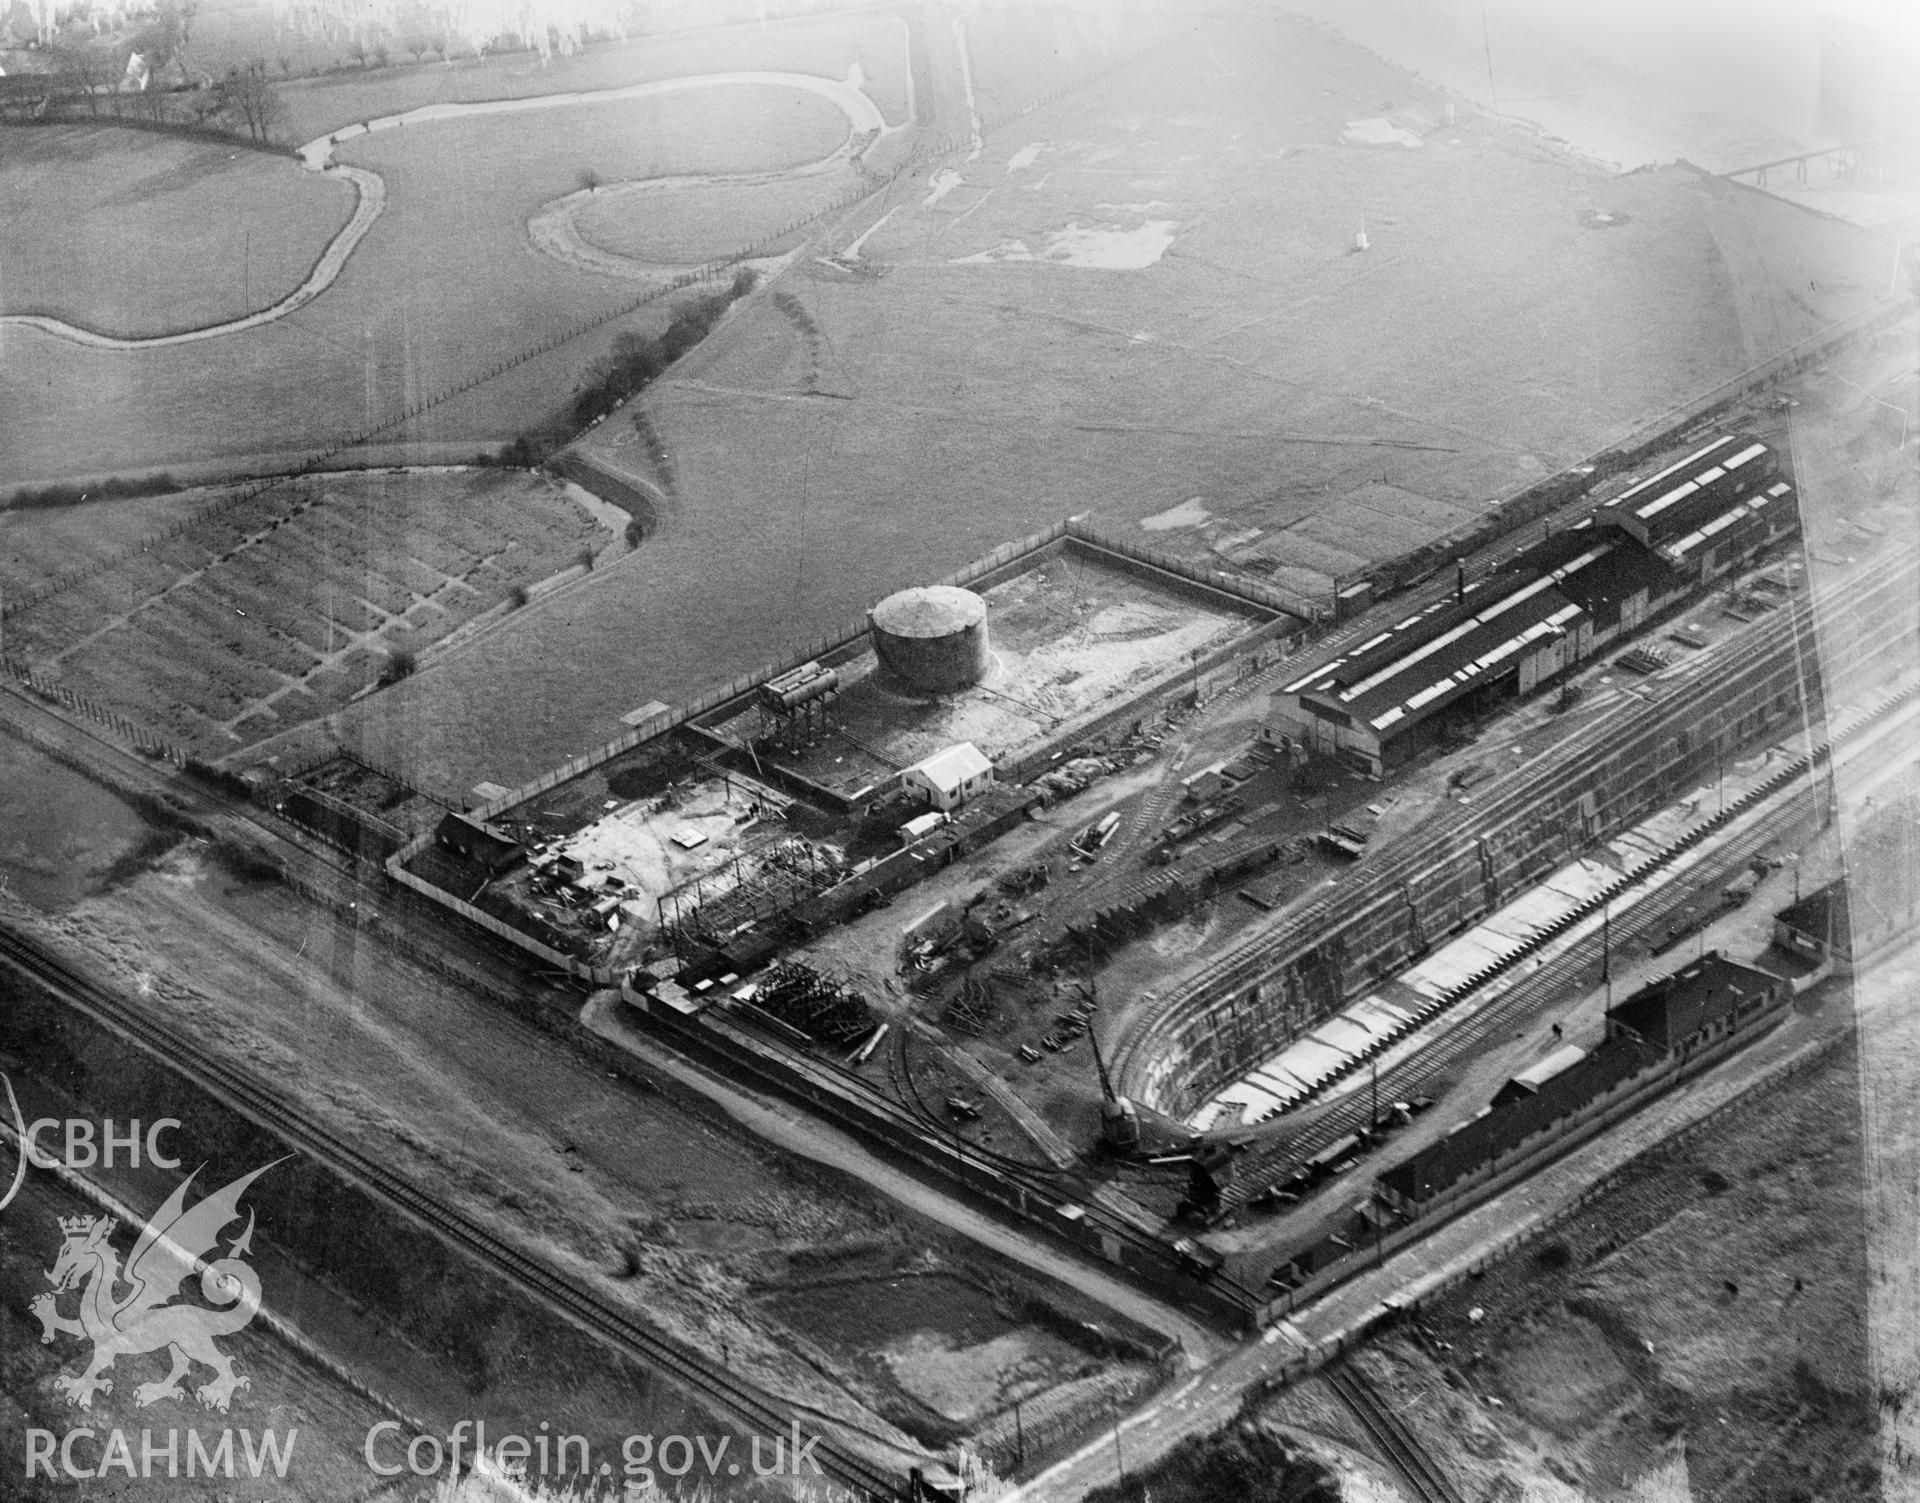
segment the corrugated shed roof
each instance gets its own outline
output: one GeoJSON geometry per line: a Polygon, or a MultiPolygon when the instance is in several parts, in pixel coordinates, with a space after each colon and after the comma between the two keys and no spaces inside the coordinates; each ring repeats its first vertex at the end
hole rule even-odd
{"type": "Polygon", "coordinates": [[[1793,488],[1789,482],[1780,481],[1711,514],[1689,532],[1666,545],[1669,552],[1683,558],[1696,549],[1708,545],[1713,539],[1749,516],[1764,515],[1771,508],[1791,507],[1793,503],[1793,488]]]}
{"type": "Polygon", "coordinates": [[[1610,507],[1632,506],[1642,503],[1712,464],[1715,456],[1729,452],[1738,441],[1736,435],[1724,435],[1709,442],[1653,475],[1637,483],[1604,505],[1610,507]]]}
{"type": "Polygon", "coordinates": [[[1541,1085],[1559,1075],[1586,1057],[1586,1051],[1578,1046],[1564,1045],[1526,1070],[1512,1077],[1512,1083],[1531,1089],[1538,1089],[1541,1085]]]}
{"type": "Polygon", "coordinates": [[[1772,450],[1757,440],[1730,436],[1695,452],[1688,460],[1657,477],[1630,490],[1602,505],[1595,514],[1602,517],[1631,517],[1646,529],[1647,540],[1656,547],[1670,544],[1730,510],[1737,499],[1729,495],[1728,477],[1736,477],[1732,483],[1736,488],[1744,483],[1743,471],[1765,472],[1772,450]]]}

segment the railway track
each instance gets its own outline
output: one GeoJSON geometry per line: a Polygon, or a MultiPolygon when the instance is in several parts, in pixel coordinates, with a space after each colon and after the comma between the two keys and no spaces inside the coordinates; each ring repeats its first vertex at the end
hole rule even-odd
{"type": "MultiPolygon", "coordinates": [[[[1387,1101],[1438,1093],[1456,1064],[1536,1019],[1541,1010],[1566,991],[1569,977],[1598,967],[1607,938],[1595,933],[1576,942],[1550,965],[1522,978],[1474,1015],[1408,1059],[1380,1074],[1377,1087],[1387,1101]]],[[[1706,890],[1712,892],[1766,847],[1818,812],[1807,800],[1803,769],[1789,768],[1775,806],[1731,840],[1688,882],[1674,885],[1628,910],[1610,925],[1614,951],[1661,933],[1706,890]]],[[[1371,1092],[1353,1091],[1345,1098],[1305,1112],[1311,1119],[1269,1147],[1252,1151],[1222,1201],[1224,1211],[1238,1211],[1268,1184],[1283,1181],[1316,1154],[1371,1122],[1371,1092]]],[[[1908,690],[1837,732],[1836,744],[1844,742],[1901,711],[1913,712],[1917,693],[1908,690]]]]}
{"type": "MultiPolygon", "coordinates": [[[[1541,1009],[1566,992],[1568,977],[1599,965],[1603,941],[1598,935],[1577,942],[1551,965],[1522,979],[1461,1025],[1449,1030],[1419,1053],[1378,1075],[1378,1091],[1381,1101],[1406,1100],[1443,1089],[1455,1065],[1536,1018],[1541,1009]]],[[[1355,1091],[1320,1108],[1311,1121],[1270,1148],[1251,1153],[1222,1201],[1224,1211],[1238,1211],[1268,1184],[1285,1180],[1321,1151],[1370,1123],[1372,1091],[1355,1091]]],[[[1658,930],[1694,898],[1691,885],[1635,906],[1611,926],[1614,953],[1658,930]]],[[[1715,880],[1734,871],[1809,812],[1796,801],[1769,816],[1722,859],[1706,869],[1715,880]]]]}
{"type": "MultiPolygon", "coordinates": [[[[700,1356],[684,1350],[639,1323],[601,1297],[500,1238],[466,1214],[438,1200],[327,1129],[283,1104],[269,1089],[192,1042],[118,1000],[57,957],[19,935],[0,929],[0,961],[34,978],[60,998],[189,1075],[237,1111],[274,1131],[290,1146],[315,1158],[397,1207],[442,1238],[578,1322],[591,1333],[666,1376],[703,1401],[764,1434],[784,1434],[795,1424],[820,1428],[841,1423],[804,1406],[779,1404],[700,1356]]],[[[824,1472],[870,1501],[904,1497],[904,1479],[882,1469],[825,1432],[815,1450],[824,1472]]]]}
{"type": "Polygon", "coordinates": [[[1419,1503],[1467,1503],[1463,1495],[1410,1429],[1379,1400],[1367,1379],[1342,1358],[1320,1371],[1335,1393],[1349,1409],[1385,1458],[1411,1487],[1419,1503]]]}
{"type": "MultiPolygon", "coordinates": [[[[1652,756],[1670,729],[1644,705],[1624,699],[1486,790],[1469,815],[1383,851],[1331,891],[1279,916],[1276,924],[1247,937],[1190,974],[1156,1006],[1133,1021],[1116,1051],[1116,1074],[1130,1081],[1139,1055],[1174,1016],[1205,1010],[1222,996],[1261,981],[1315,936],[1337,927],[1340,917],[1370,896],[1413,881],[1445,853],[1494,830],[1564,780],[1567,756],[1603,745],[1624,755],[1640,748],[1652,756]]],[[[1661,708],[1699,713],[1697,683],[1710,669],[1715,694],[1726,694],[1777,669],[1781,659],[1815,640],[1815,606],[1806,596],[1749,626],[1724,649],[1664,671],[1659,677],[1661,708]]],[[[1913,556],[1904,549],[1858,571],[1848,604],[1856,613],[1912,587],[1913,556]]]]}

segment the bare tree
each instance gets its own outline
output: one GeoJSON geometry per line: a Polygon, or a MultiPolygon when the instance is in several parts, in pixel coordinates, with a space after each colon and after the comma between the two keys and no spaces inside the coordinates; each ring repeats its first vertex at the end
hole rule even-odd
{"type": "Polygon", "coordinates": [[[215,111],[237,118],[245,127],[251,139],[264,142],[271,139],[272,129],[285,115],[284,103],[270,81],[264,61],[254,58],[243,66],[230,69],[215,91],[215,111]]]}
{"type": "Polygon", "coordinates": [[[82,44],[60,46],[53,50],[54,73],[63,91],[84,94],[91,115],[98,117],[100,92],[103,87],[111,87],[113,80],[111,61],[105,54],[82,44]]]}

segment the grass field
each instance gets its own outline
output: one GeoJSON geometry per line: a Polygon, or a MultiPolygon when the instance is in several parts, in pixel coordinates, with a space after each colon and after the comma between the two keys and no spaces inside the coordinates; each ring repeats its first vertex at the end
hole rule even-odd
{"type": "MultiPolygon", "coordinates": [[[[1885,246],[1846,226],[1677,170],[1614,179],[1468,116],[1447,128],[1443,104],[1387,65],[1311,27],[1214,22],[1108,79],[1020,118],[939,193],[930,167],[841,230],[836,251],[866,232],[860,276],[806,262],[785,280],[819,333],[815,340],[766,299],[746,304],[646,404],[677,476],[660,535],[551,609],[537,605],[488,639],[485,657],[452,658],[348,715],[354,733],[437,788],[520,780],[615,733],[625,709],[691,694],[843,621],[892,587],[925,580],[1070,511],[1122,528],[1175,513],[1154,543],[1229,560],[1309,595],[1358,562],[1406,547],[1870,300],[1884,287],[1885,246]],[[1373,249],[1350,251],[1363,212],[1373,249]]],[[[497,184],[494,165],[431,143],[432,128],[351,143],[388,173],[394,202],[331,295],[272,329],[220,350],[95,359],[20,340],[0,371],[0,410],[21,412],[20,478],[193,454],[267,450],[349,429],[621,294],[580,273],[555,274],[521,243],[518,217],[574,170],[550,187],[531,170],[497,184]]],[[[402,436],[445,445],[498,436],[557,406],[601,343],[596,335],[439,409],[402,436]]],[[[629,423],[612,420],[591,441],[610,463],[651,479],[629,423]]]]}
{"type": "MultiPolygon", "coordinates": [[[[744,244],[757,243],[846,192],[856,179],[850,169],[800,179],[753,184],[723,184],[675,189],[668,193],[611,191],[604,189],[575,216],[575,228],[593,246],[648,265],[691,265],[727,254],[744,244]]],[[[772,254],[788,248],[785,241],[767,248],[772,254]]]]}
{"type": "MultiPolygon", "coordinates": [[[[1243,566],[1303,595],[1322,596],[1336,575],[1435,535],[1874,298],[1884,288],[1885,246],[1848,227],[1677,169],[1616,179],[1470,117],[1447,129],[1444,104],[1386,65],[1312,27],[1224,22],[995,133],[955,187],[936,195],[929,171],[844,227],[837,250],[890,214],[861,247],[862,277],[807,263],[784,279],[820,331],[817,349],[770,301],[749,304],[644,402],[672,460],[679,502],[662,535],[571,600],[566,621],[521,624],[493,639],[486,663],[454,661],[350,717],[356,731],[442,788],[518,780],[619,731],[618,714],[650,699],[684,697],[841,623],[893,587],[926,580],[1070,512],[1120,530],[1159,518],[1153,544],[1243,566]],[[617,621],[649,647],[607,672],[563,669],[617,621]],[[1427,122],[1421,146],[1345,144],[1350,121],[1427,122]],[[1139,231],[1168,220],[1172,238],[1133,270],[1084,263],[1141,260],[1139,231]],[[1373,248],[1351,251],[1363,212],[1373,248]],[[1627,220],[1591,229],[1594,207],[1627,220]],[[512,739],[478,734],[511,720],[512,739]]],[[[613,465],[650,476],[629,424],[611,420],[586,442],[613,465]]]]}
{"type": "MultiPolygon", "coordinates": [[[[398,414],[411,402],[473,378],[553,332],[632,300],[631,281],[586,273],[531,251],[522,222],[539,204],[577,189],[579,170],[592,165],[608,180],[651,173],[724,172],[767,169],[825,154],[846,138],[845,118],[802,91],[730,88],[679,92],[660,102],[441,123],[354,140],[340,156],[379,169],[388,184],[388,206],[330,291],[295,315],[255,332],[180,348],[121,353],[79,349],[33,333],[9,334],[0,373],[0,414],[9,438],[0,455],[0,485],[246,458],[256,463],[320,448],[398,414]]],[[[544,69],[523,55],[469,67],[377,70],[354,82],[350,105],[302,118],[299,84],[285,88],[293,114],[287,137],[449,96],[486,98],[623,84],[650,77],[810,62],[838,78],[858,59],[869,80],[884,80],[890,48],[899,98],[874,96],[891,119],[905,109],[900,22],[877,16],[861,21],[726,30],[594,50],[544,69]]],[[[563,405],[582,367],[606,346],[567,348],[522,367],[391,435],[439,460],[504,442],[563,405]]],[[[99,233],[131,255],[145,244],[132,223],[124,236],[103,224],[99,233]]],[[[100,290],[77,284],[62,294],[84,311],[100,290]]],[[[642,313],[631,326],[651,331],[659,320],[642,313]]],[[[225,249],[238,265],[245,240],[225,249]]],[[[314,83],[321,94],[350,84],[314,83]]]]}
{"type": "Polygon", "coordinates": [[[402,171],[416,192],[443,200],[437,207],[450,214],[460,212],[439,184],[473,184],[473,174],[484,170],[488,203],[474,205],[475,218],[523,218],[533,205],[578,188],[577,172],[590,168],[605,182],[670,175],[728,174],[799,166],[830,154],[848,135],[847,117],[824,98],[801,90],[759,85],[735,85],[539,112],[537,124],[528,114],[476,115],[346,141],[337,159],[387,174],[402,171]]]}
{"type": "Polygon", "coordinates": [[[70,686],[210,758],[338,709],[382,676],[394,651],[422,655],[454,629],[508,600],[509,595],[574,565],[582,551],[608,543],[610,534],[550,483],[515,473],[332,476],[278,487],[196,523],[184,533],[128,555],[117,566],[8,620],[9,651],[57,675],[70,686]]]}
{"type": "Polygon", "coordinates": [[[852,63],[860,65],[863,89],[893,125],[906,121],[909,95],[905,26],[896,15],[875,15],[835,16],[648,36],[597,45],[543,63],[537,54],[517,53],[475,58],[469,48],[455,47],[452,59],[416,65],[396,48],[393,66],[381,69],[350,68],[286,82],[282,90],[289,111],[282,135],[301,142],[354,122],[430,104],[609,88],[659,79],[738,70],[791,71],[844,80],[852,63]]]}
{"type": "Polygon", "coordinates": [[[127,336],[155,334],[219,322],[269,305],[294,290],[353,211],[352,187],[307,171],[290,159],[110,125],[0,129],[0,201],[32,205],[32,212],[0,215],[0,313],[42,313],[106,333],[127,336]]]}
{"type": "Polygon", "coordinates": [[[160,496],[91,501],[63,507],[0,510],[0,588],[14,599],[53,576],[79,568],[97,559],[116,556],[191,516],[228,492],[228,488],[194,488],[160,496]]]}

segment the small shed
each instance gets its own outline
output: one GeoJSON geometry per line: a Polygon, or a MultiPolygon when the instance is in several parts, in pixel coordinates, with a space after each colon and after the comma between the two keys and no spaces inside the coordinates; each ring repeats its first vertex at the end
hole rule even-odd
{"type": "Polygon", "coordinates": [[[1846,962],[1852,959],[1852,917],[1846,881],[1842,878],[1810,894],[1776,914],[1772,939],[1775,945],[1792,953],[1824,959],[1830,956],[1837,961],[1846,962]]]}
{"type": "Polygon", "coordinates": [[[973,743],[965,742],[945,749],[905,769],[902,774],[903,784],[919,791],[934,810],[950,811],[990,786],[994,776],[993,764],[973,743]]]}
{"type": "Polygon", "coordinates": [[[900,827],[899,832],[903,848],[909,846],[931,834],[947,822],[944,814],[937,811],[930,811],[905,822],[900,827]]]}
{"type": "Polygon", "coordinates": [[[1537,1095],[1543,1086],[1586,1058],[1586,1052],[1577,1046],[1566,1045],[1550,1054],[1528,1069],[1511,1078],[1492,1098],[1492,1106],[1498,1108],[1515,1101],[1537,1095]]]}

